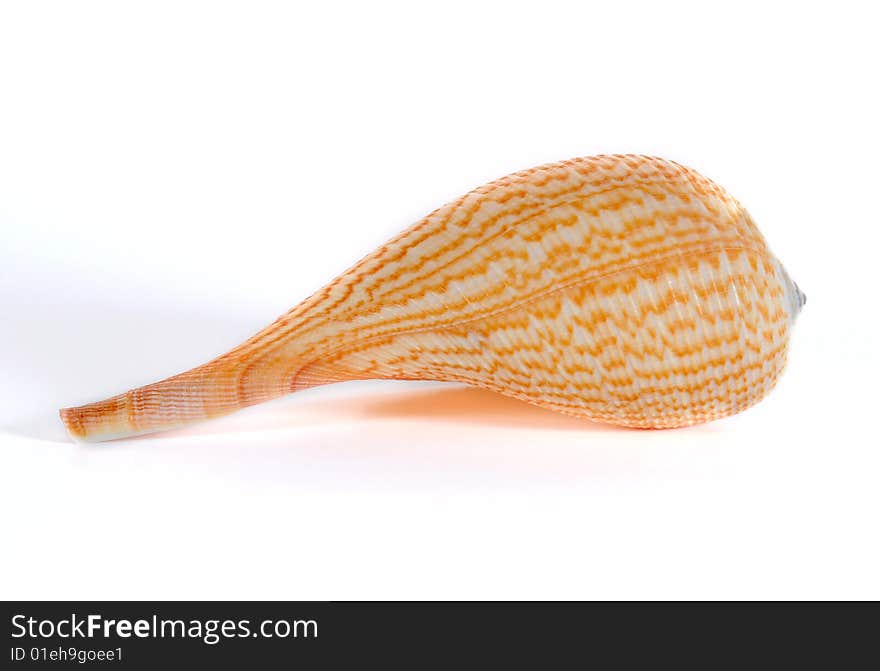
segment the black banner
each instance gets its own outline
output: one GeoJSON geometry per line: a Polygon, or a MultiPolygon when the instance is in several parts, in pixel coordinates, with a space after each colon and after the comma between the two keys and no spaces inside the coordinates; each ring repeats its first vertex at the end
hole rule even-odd
{"type": "Polygon", "coordinates": [[[24,602],[2,604],[8,640],[4,668],[59,668],[72,665],[108,668],[173,668],[220,664],[250,665],[308,664],[310,668],[334,667],[342,663],[403,663],[417,668],[435,661],[467,666],[476,660],[493,661],[508,659],[545,665],[551,660],[572,660],[630,665],[647,659],[671,661],[698,660],[707,664],[736,660],[743,663],[787,662],[806,652],[813,663],[824,660],[838,668],[846,657],[860,658],[858,651],[874,640],[880,612],[875,604],[853,605],[762,604],[472,603],[135,602],[24,602]]]}

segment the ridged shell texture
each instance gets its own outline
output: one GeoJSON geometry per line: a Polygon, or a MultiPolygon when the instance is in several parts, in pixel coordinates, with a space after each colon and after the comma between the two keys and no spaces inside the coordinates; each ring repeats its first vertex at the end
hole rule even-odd
{"type": "Polygon", "coordinates": [[[490,183],[437,210],[382,247],[239,347],[199,368],[95,404],[63,410],[61,415],[74,438],[104,439],[165,429],[220,415],[314,385],[354,379],[421,379],[464,382],[575,416],[632,427],[679,427],[731,415],[759,401],[775,384],[784,366],[792,323],[804,299],[770,251],[747,211],[720,187],[694,171],[667,160],[634,154],[575,159],[527,170],[490,183]]]}

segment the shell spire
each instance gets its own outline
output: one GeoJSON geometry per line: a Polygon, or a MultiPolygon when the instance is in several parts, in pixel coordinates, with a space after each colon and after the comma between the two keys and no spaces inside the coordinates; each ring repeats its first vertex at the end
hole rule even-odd
{"type": "Polygon", "coordinates": [[[102,440],[158,431],[201,421],[315,385],[354,379],[418,379],[465,382],[570,415],[631,427],[660,428],[683,426],[727,416],[755,404],[772,388],[783,369],[793,321],[806,299],[769,249],[747,211],[722,188],[692,170],[665,159],[635,155],[614,155],[574,159],[515,173],[473,191],[422,219],[246,342],[201,367],[100,402],[60,411],[68,431],[75,439],[102,440]]]}

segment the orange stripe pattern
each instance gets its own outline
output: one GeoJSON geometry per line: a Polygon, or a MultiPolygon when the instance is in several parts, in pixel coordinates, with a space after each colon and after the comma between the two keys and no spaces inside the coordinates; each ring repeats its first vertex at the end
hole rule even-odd
{"type": "Polygon", "coordinates": [[[785,364],[789,333],[804,298],[770,251],[747,211],[723,189],[694,171],[667,160],[632,154],[575,159],[520,172],[483,186],[425,217],[239,347],[199,368],[95,404],[62,410],[62,418],[74,438],[99,440],[161,430],[217,416],[310,386],[354,379],[422,379],[466,382],[564,413],[625,426],[659,428],[682,426],[730,415],[756,403],[773,387],[785,364]]]}

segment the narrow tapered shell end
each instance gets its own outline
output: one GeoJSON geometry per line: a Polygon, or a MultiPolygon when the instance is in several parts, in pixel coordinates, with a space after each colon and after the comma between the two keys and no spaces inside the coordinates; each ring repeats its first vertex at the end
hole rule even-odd
{"type": "Polygon", "coordinates": [[[102,401],[81,406],[60,409],[59,415],[66,428],[69,435],[75,442],[91,442],[111,440],[131,435],[136,432],[131,430],[129,419],[127,394],[123,394],[102,401]]]}
{"type": "Polygon", "coordinates": [[[58,412],[70,438],[75,442],[85,442],[86,438],[86,432],[82,424],[81,415],[76,408],[62,408],[58,412]]]}

